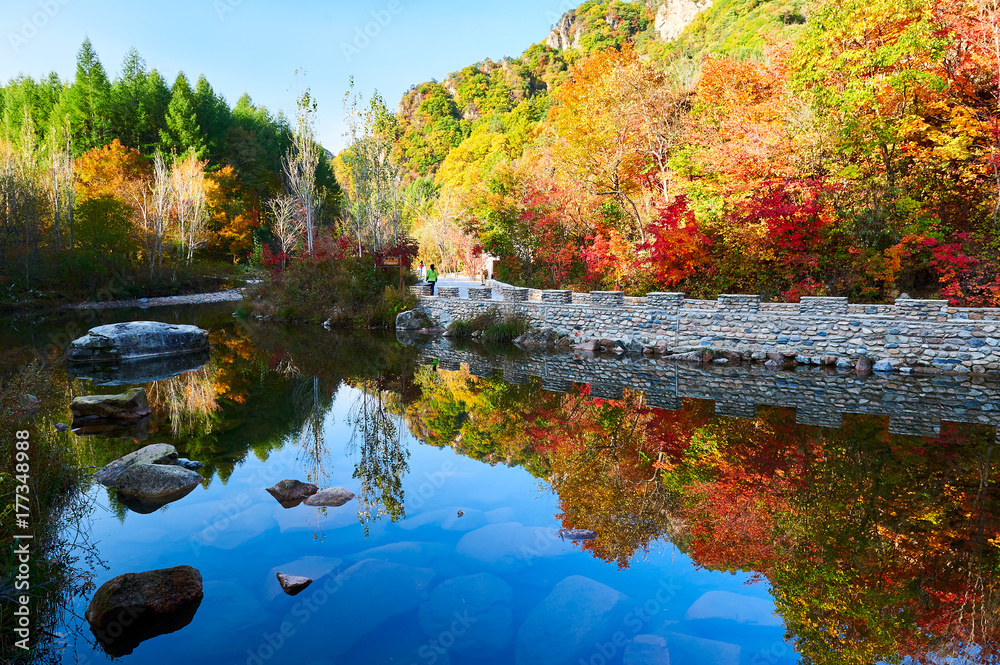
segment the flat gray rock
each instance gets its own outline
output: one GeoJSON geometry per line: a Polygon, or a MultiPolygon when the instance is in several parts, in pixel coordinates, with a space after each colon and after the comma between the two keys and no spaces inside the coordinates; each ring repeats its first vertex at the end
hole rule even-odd
{"type": "Polygon", "coordinates": [[[135,464],[177,465],[178,456],[175,447],[169,444],[152,444],[135,451],[113,461],[96,471],[94,476],[97,481],[106,486],[112,488],[116,487],[117,478],[127,468],[135,464]]]}
{"type": "Polygon", "coordinates": [[[111,394],[79,396],[73,399],[70,405],[74,420],[74,424],[95,420],[139,420],[151,413],[144,387],[138,387],[119,394],[111,394]]]}
{"type": "Polygon", "coordinates": [[[321,506],[338,507],[355,498],[355,495],[347,489],[340,487],[335,487],[322,490],[314,493],[304,500],[304,504],[312,506],[321,506]]]}
{"type": "Polygon", "coordinates": [[[191,353],[204,350],[209,346],[208,332],[195,326],[171,324],[147,321],[135,321],[94,327],[85,335],[73,341],[69,349],[68,359],[72,362],[88,362],[131,359],[191,353]]]}
{"type": "Polygon", "coordinates": [[[582,576],[570,576],[558,583],[549,595],[528,614],[516,635],[516,665],[574,665],[581,660],[588,663],[595,650],[595,645],[607,642],[615,632],[625,630],[625,616],[633,605],[628,597],[612,588],[582,576]]]}

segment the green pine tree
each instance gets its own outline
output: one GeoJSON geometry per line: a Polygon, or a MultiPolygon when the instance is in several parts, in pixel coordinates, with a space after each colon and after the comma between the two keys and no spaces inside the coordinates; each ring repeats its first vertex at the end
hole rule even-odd
{"type": "Polygon", "coordinates": [[[185,153],[190,149],[194,150],[200,160],[207,156],[207,147],[202,137],[195,109],[192,91],[186,76],[180,72],[173,86],[171,98],[168,106],[165,120],[166,128],[160,132],[161,145],[164,151],[179,154],[185,153]]]}
{"type": "Polygon", "coordinates": [[[89,39],[84,40],[77,57],[76,77],[69,91],[68,104],[75,151],[80,154],[92,148],[104,145],[109,138],[110,96],[111,87],[105,71],[89,39]]]}

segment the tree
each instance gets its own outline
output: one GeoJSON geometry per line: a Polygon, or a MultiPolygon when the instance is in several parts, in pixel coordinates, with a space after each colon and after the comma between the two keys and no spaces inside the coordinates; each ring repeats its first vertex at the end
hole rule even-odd
{"type": "Polygon", "coordinates": [[[176,231],[179,244],[179,258],[190,265],[193,261],[194,251],[203,246],[207,241],[205,232],[206,228],[207,214],[204,166],[206,162],[200,160],[194,149],[189,149],[182,158],[175,155],[170,178],[173,208],[176,224],[176,231]]]}
{"type": "Polygon", "coordinates": [[[350,175],[345,181],[345,196],[347,200],[347,214],[355,234],[360,257],[363,246],[376,254],[397,243],[402,235],[404,206],[402,191],[403,170],[393,157],[393,143],[396,137],[397,125],[394,117],[386,107],[377,91],[364,109],[359,107],[359,99],[355,96],[348,107],[350,143],[343,157],[350,175]]]}
{"type": "Polygon", "coordinates": [[[120,75],[113,84],[111,90],[112,133],[123,141],[126,146],[141,150],[145,149],[144,140],[149,133],[149,113],[147,95],[148,76],[145,61],[133,47],[126,54],[120,75]]]}
{"type": "Polygon", "coordinates": [[[103,145],[109,134],[110,103],[111,87],[104,69],[89,39],[85,39],[78,54],[75,80],[69,91],[70,120],[73,131],[75,152],[82,153],[89,149],[103,145]]]}
{"type": "Polygon", "coordinates": [[[50,204],[53,216],[53,235],[57,257],[64,246],[64,235],[68,235],[67,246],[73,247],[73,216],[76,194],[74,163],[70,132],[68,124],[60,131],[54,126],[50,128],[45,146],[45,151],[48,170],[48,188],[50,204]]]}
{"type": "Polygon", "coordinates": [[[268,201],[268,208],[272,215],[272,231],[279,241],[283,258],[282,268],[302,236],[303,228],[301,211],[297,198],[289,195],[284,195],[268,201]]]}
{"type": "Polygon", "coordinates": [[[297,201],[303,216],[303,222],[307,243],[307,253],[311,256],[313,252],[316,217],[322,198],[317,186],[316,173],[320,160],[320,147],[316,141],[315,132],[315,118],[317,106],[308,89],[297,99],[297,126],[292,138],[292,145],[285,154],[283,168],[287,190],[297,201]]]}
{"type": "Polygon", "coordinates": [[[194,105],[193,95],[187,78],[182,71],[177,77],[171,90],[171,97],[165,118],[166,128],[160,132],[161,145],[165,151],[180,154],[193,150],[197,159],[203,159],[208,151],[203,140],[194,105]]]}

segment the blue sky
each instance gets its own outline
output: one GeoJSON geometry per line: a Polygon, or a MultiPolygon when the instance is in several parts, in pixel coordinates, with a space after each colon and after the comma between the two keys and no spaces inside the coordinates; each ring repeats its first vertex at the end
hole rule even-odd
{"type": "Polygon", "coordinates": [[[376,88],[393,108],[411,84],[444,77],[450,72],[483,59],[518,55],[530,44],[543,40],[561,12],[579,3],[574,0],[366,0],[327,2],[319,0],[176,0],[153,2],[146,0],[3,0],[0,6],[0,78],[4,81],[21,73],[37,77],[54,70],[66,80],[74,75],[76,54],[85,36],[89,36],[110,76],[117,74],[126,51],[132,46],[171,82],[181,69],[194,81],[203,72],[215,89],[232,104],[246,91],[258,103],[290,115],[301,83],[296,81],[295,69],[306,69],[305,81],[319,104],[319,131],[325,145],[335,151],[344,146],[343,95],[353,74],[359,91],[367,95],[376,88]]]}

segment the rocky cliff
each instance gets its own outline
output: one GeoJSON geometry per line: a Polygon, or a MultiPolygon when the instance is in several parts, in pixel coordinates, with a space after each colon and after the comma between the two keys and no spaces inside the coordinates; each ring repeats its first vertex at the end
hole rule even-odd
{"type": "MultiPolygon", "coordinates": [[[[647,0],[643,3],[650,19],[655,16],[653,21],[654,33],[659,40],[666,42],[674,41],[694,19],[697,13],[712,6],[712,0],[647,0]]],[[[548,47],[561,50],[566,50],[579,48],[582,36],[589,31],[599,29],[598,25],[603,24],[612,29],[619,28],[620,18],[612,3],[608,3],[606,10],[600,12],[599,18],[595,21],[593,15],[587,21],[575,8],[565,12],[550,32],[545,42],[548,47]]]]}
{"type": "Polygon", "coordinates": [[[655,30],[660,39],[667,42],[677,39],[683,31],[694,19],[699,12],[711,6],[713,0],[663,0],[657,9],[655,21],[655,30]]]}

